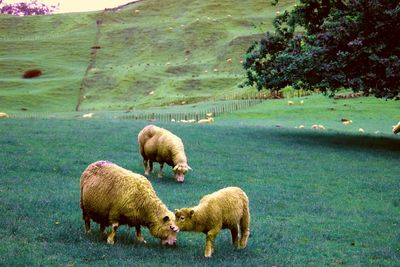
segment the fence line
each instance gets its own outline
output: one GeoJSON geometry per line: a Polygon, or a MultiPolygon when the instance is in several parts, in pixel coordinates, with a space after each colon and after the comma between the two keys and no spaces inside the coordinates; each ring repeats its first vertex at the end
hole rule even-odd
{"type": "MultiPolygon", "coordinates": [[[[144,110],[135,110],[124,113],[117,114],[113,112],[108,113],[104,112],[99,113],[99,117],[110,117],[123,119],[157,121],[171,121],[194,120],[196,121],[207,118],[207,114],[212,113],[212,117],[217,117],[224,113],[232,112],[245,109],[271,99],[279,99],[287,97],[299,97],[312,94],[312,92],[298,90],[284,94],[280,93],[271,93],[267,91],[246,93],[230,95],[212,99],[211,101],[217,102],[214,106],[207,108],[203,108],[199,107],[196,111],[170,111],[168,110],[164,111],[160,110],[156,111],[150,109],[144,110]]],[[[60,118],[57,114],[46,112],[29,112],[25,113],[20,113],[17,115],[12,115],[10,117],[28,119],[51,118],[60,118]]],[[[83,111],[65,116],[65,118],[77,117],[81,117],[83,111]]]]}

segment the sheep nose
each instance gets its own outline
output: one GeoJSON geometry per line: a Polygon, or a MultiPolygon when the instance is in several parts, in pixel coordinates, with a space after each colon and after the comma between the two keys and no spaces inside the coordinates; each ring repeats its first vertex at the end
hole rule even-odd
{"type": "Polygon", "coordinates": [[[170,226],[170,229],[174,232],[178,233],[179,232],[179,228],[176,226],[170,226]]]}

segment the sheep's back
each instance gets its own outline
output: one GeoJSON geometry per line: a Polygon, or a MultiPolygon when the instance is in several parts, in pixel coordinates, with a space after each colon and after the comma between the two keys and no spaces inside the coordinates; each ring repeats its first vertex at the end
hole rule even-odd
{"type": "Polygon", "coordinates": [[[167,164],[171,165],[173,164],[172,160],[173,154],[184,150],[183,142],[180,138],[169,131],[159,127],[152,125],[148,125],[139,133],[138,137],[138,141],[140,146],[140,150],[143,156],[157,162],[167,162],[167,164]]]}
{"type": "Polygon", "coordinates": [[[120,214],[123,216],[128,206],[131,210],[133,205],[140,205],[139,202],[131,201],[134,199],[139,199],[143,198],[143,193],[150,194],[153,189],[149,181],[144,177],[124,169],[114,164],[109,163],[103,164],[97,162],[90,165],[84,172],[81,177],[81,206],[90,217],[95,221],[109,226],[109,221],[110,213],[116,215],[120,214]],[[143,190],[143,188],[147,188],[149,190],[143,190]],[[148,191],[146,193],[142,191],[148,191]]]}
{"type": "Polygon", "coordinates": [[[248,199],[246,195],[240,188],[236,187],[227,187],[208,195],[204,196],[199,203],[199,207],[203,207],[201,209],[205,210],[214,217],[220,217],[224,226],[234,225],[242,218],[245,207],[248,206],[248,199]]]}

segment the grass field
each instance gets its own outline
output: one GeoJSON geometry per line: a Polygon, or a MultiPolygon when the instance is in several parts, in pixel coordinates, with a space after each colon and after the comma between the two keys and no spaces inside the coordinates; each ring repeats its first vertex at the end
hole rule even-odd
{"type": "Polygon", "coordinates": [[[399,163],[400,139],[391,132],[391,126],[399,122],[400,107],[397,101],[386,101],[370,97],[336,100],[320,95],[266,101],[246,109],[217,115],[215,124],[208,125],[153,122],[174,132],[183,139],[192,171],[186,176],[184,184],[175,183],[171,168],[165,167],[165,178],[148,177],[159,196],[171,210],[196,204],[202,196],[227,186],[239,186],[249,195],[252,216],[250,240],[245,250],[235,250],[231,244],[229,230],[222,231],[217,238],[213,259],[204,259],[205,234],[179,232],[177,248],[165,248],[144,229],[147,245],[134,242],[134,231],[125,226],[119,228],[114,247],[98,236],[98,226],[93,226],[92,236],[86,237],[79,202],[79,177],[88,164],[98,160],[107,160],[138,173],[144,173],[137,147],[136,134],[150,122],[125,119],[134,112],[185,113],[207,112],[229,102],[220,100],[251,92],[254,88],[241,89],[236,86],[243,81],[244,73],[240,64],[246,49],[266,31],[272,28],[271,22],[276,12],[292,8],[295,0],[279,0],[280,5],[274,7],[265,1],[231,1],[145,0],[117,11],[24,17],[0,16],[0,112],[9,112],[11,119],[0,119],[0,266],[359,266],[400,266],[400,186],[399,163]],[[20,76],[28,68],[40,68],[44,74],[37,79],[25,80],[20,76]],[[94,119],[85,120],[79,117],[88,111],[96,113],[94,119]],[[353,120],[352,125],[342,125],[341,118],[353,120]],[[325,130],[310,129],[313,124],[323,125],[325,130]],[[79,99],[81,112],[74,112],[79,99]],[[288,99],[296,103],[292,106],[287,105],[288,99]]]}
{"type": "Polygon", "coordinates": [[[160,198],[172,209],[194,205],[203,195],[227,186],[241,186],[249,195],[252,218],[250,239],[247,249],[237,251],[230,245],[230,231],[222,231],[216,241],[216,250],[212,259],[203,258],[205,236],[200,233],[179,233],[177,248],[165,248],[145,230],[146,245],[134,242],[134,231],[124,227],[119,228],[116,245],[111,246],[97,236],[98,226],[94,227],[93,235],[86,238],[79,203],[79,177],[88,164],[99,159],[110,160],[135,172],[142,173],[142,163],[137,151],[136,135],[147,122],[135,122],[127,120],[99,119],[90,120],[74,119],[12,119],[0,121],[0,178],[0,211],[2,215],[0,231],[0,266],[41,265],[77,265],[107,266],[114,265],[139,266],[323,266],[398,266],[400,262],[400,181],[398,173],[400,139],[388,134],[378,136],[334,131],[320,131],[304,130],[238,123],[237,119],[226,119],[214,125],[159,124],[180,135],[185,143],[190,165],[195,170],[187,175],[184,184],[177,184],[172,177],[171,168],[166,168],[164,179],[149,177],[160,198]]]}

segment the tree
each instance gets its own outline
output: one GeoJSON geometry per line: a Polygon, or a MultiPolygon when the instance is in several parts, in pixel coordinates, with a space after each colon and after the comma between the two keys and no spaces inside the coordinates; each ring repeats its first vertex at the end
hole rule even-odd
{"type": "Polygon", "coordinates": [[[48,6],[35,0],[31,0],[30,2],[22,2],[18,3],[10,4],[5,3],[3,0],[0,0],[0,13],[5,14],[15,15],[17,16],[38,15],[46,15],[51,14],[59,7],[55,6],[48,6]]]}
{"type": "Polygon", "coordinates": [[[366,94],[372,94],[379,98],[384,97],[388,99],[399,99],[400,83],[400,1],[386,0],[300,0],[300,4],[294,7],[293,11],[287,11],[275,18],[273,22],[275,33],[267,32],[263,38],[248,49],[245,61],[243,65],[247,72],[247,78],[246,85],[256,85],[258,90],[265,88],[277,91],[286,86],[290,85],[297,89],[318,90],[334,95],[340,88],[350,88],[356,92],[362,91],[366,94]]]}

